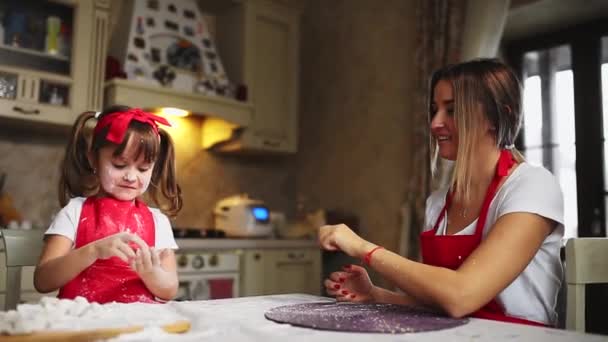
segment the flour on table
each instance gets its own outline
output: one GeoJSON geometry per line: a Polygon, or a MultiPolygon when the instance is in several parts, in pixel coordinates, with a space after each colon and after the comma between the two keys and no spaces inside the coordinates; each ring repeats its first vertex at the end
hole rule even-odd
{"type": "Polygon", "coordinates": [[[148,342],[152,340],[169,340],[173,337],[175,337],[175,334],[167,333],[162,329],[158,327],[150,327],[137,332],[122,334],[120,336],[106,340],[104,342],[148,342]]]}
{"type": "Polygon", "coordinates": [[[178,321],[188,320],[178,313],[171,302],[164,304],[134,303],[110,303],[106,304],[90,303],[83,297],[78,297],[73,300],[50,297],[43,297],[38,304],[20,304],[15,311],[0,312],[0,334],[7,334],[11,335],[24,334],[40,331],[73,331],[137,326],[148,327],[158,327],[178,321]]]}

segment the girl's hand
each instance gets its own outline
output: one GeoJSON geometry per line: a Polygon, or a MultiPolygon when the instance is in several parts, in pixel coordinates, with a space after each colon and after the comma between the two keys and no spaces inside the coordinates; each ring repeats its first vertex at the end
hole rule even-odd
{"type": "Polygon", "coordinates": [[[322,248],[326,250],[333,251],[341,250],[351,256],[360,258],[368,251],[374,248],[375,246],[360,237],[356,234],[347,226],[343,224],[337,225],[327,225],[319,228],[319,242],[322,248]]]}
{"type": "Polygon", "coordinates": [[[143,279],[150,277],[156,277],[160,275],[165,272],[161,264],[161,260],[169,250],[165,249],[159,251],[151,247],[145,246],[140,246],[135,254],[135,258],[131,261],[131,265],[132,269],[136,271],[143,279]]]}
{"type": "Polygon", "coordinates": [[[374,287],[365,268],[357,265],[348,265],[343,268],[344,271],[331,273],[329,278],[324,281],[327,293],[332,296],[336,297],[336,301],[365,302],[370,302],[374,301],[372,291],[374,287]]]}
{"type": "Polygon", "coordinates": [[[106,237],[91,243],[91,246],[94,251],[95,259],[107,259],[115,256],[126,262],[128,262],[136,256],[135,252],[128,242],[134,242],[138,237],[128,232],[121,232],[106,237]]]}
{"type": "Polygon", "coordinates": [[[141,239],[138,237],[132,241],[139,247],[135,253],[135,258],[131,261],[130,266],[140,277],[148,289],[156,296],[165,300],[170,300],[177,294],[178,281],[177,274],[175,270],[174,257],[173,250],[169,249],[156,250],[155,248],[149,246],[141,239]]]}

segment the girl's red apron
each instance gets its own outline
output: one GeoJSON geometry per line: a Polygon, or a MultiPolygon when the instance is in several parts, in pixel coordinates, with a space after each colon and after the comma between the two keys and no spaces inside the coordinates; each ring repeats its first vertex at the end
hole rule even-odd
{"type": "MultiPolygon", "coordinates": [[[[425,264],[456,270],[481,242],[482,238],[483,229],[485,225],[490,204],[496,193],[498,186],[503,178],[508,175],[509,170],[515,163],[510,151],[506,150],[502,150],[497,165],[495,175],[488,188],[477,222],[476,228],[473,235],[436,235],[439,225],[446,214],[452,199],[451,193],[446,194],[446,202],[432,230],[422,232],[420,236],[422,257],[425,264]]],[[[494,299],[470,316],[474,317],[516,323],[545,326],[545,324],[509,316],[505,314],[504,308],[494,299]]]]}
{"type": "MultiPolygon", "coordinates": [[[[143,239],[150,246],[155,246],[155,227],[152,214],[146,205],[140,201],[121,201],[108,197],[91,197],[86,199],[83,205],[76,236],[75,248],[79,248],[90,243],[114,234],[125,231],[129,231],[143,239]]],[[[104,260],[99,259],[60,289],[58,297],[70,299],[81,296],[92,302],[105,303],[114,301],[126,303],[131,302],[156,302],[153,295],[147,288],[139,276],[128,264],[117,257],[112,257],[104,260]]]]}

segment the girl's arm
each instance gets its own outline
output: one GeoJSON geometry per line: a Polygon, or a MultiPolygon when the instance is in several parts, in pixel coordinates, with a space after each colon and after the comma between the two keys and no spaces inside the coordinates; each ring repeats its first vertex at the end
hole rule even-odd
{"type": "Polygon", "coordinates": [[[72,241],[64,236],[58,235],[50,235],[46,237],[46,241],[38,264],[36,267],[34,275],[34,285],[37,291],[44,293],[51,292],[56,290],[63,286],[92,264],[98,259],[106,259],[115,256],[126,262],[135,257],[135,253],[127,243],[133,240],[135,236],[126,232],[121,232],[96,241],[88,244],[77,249],[72,249],[72,241]]]}
{"type": "MultiPolygon", "coordinates": [[[[422,304],[440,309],[454,317],[461,317],[474,312],[494,298],[522,272],[532,259],[547,236],[557,224],[553,221],[531,213],[516,212],[501,216],[485,239],[463,263],[459,269],[455,270],[415,262],[384,249],[376,250],[372,257],[370,265],[379,273],[394,283],[402,290],[422,304]]],[[[320,242],[324,248],[332,250],[339,249],[354,257],[362,258],[376,246],[360,238],[344,225],[322,227],[320,231],[320,242]]]]}
{"type": "Polygon", "coordinates": [[[93,248],[88,245],[78,249],[72,249],[72,241],[66,237],[59,235],[48,235],[46,239],[42,253],[38,264],[35,269],[34,276],[34,285],[37,291],[42,293],[46,293],[54,291],[62,287],[90,265],[96,260],[93,248]]]}

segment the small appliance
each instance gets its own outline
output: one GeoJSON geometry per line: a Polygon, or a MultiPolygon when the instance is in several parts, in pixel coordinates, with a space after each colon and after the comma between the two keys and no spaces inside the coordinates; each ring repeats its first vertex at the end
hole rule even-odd
{"type": "Polygon", "coordinates": [[[273,227],[270,220],[270,211],[263,201],[249,198],[245,193],[239,195],[231,196],[221,200],[216,205],[214,211],[215,229],[224,231],[228,237],[269,237],[272,233],[273,227]]]}

